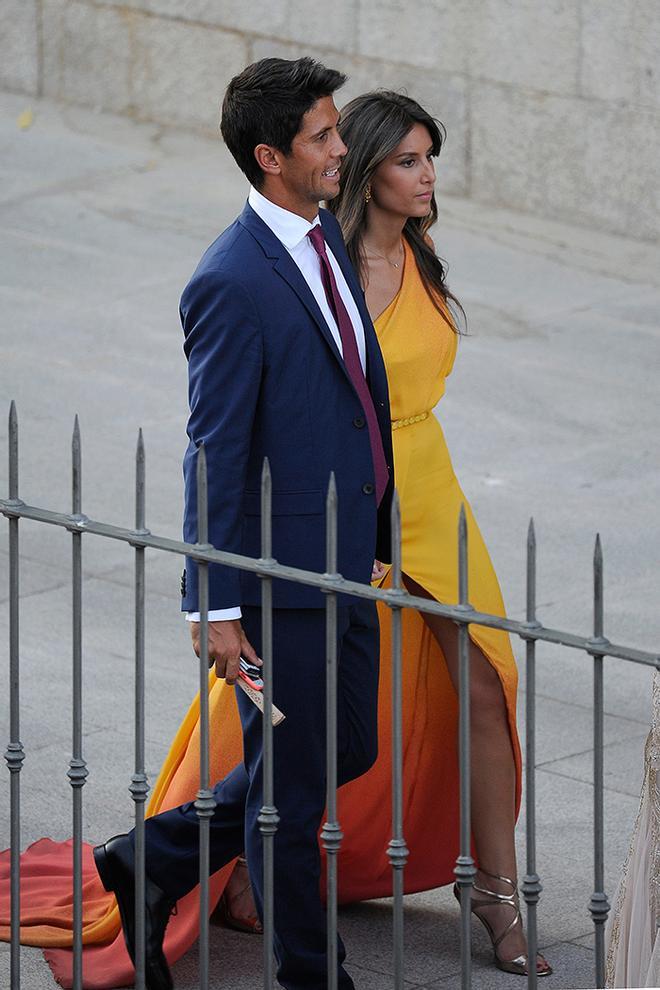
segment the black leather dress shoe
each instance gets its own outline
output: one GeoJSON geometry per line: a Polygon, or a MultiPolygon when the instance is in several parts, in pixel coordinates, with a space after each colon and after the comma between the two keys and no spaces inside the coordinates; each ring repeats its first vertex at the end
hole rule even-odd
{"type": "MultiPolygon", "coordinates": [[[[126,946],[131,959],[135,965],[135,895],[134,891],[135,875],[133,846],[126,834],[113,836],[105,843],[94,848],[93,853],[97,870],[106,891],[114,893],[118,904],[126,946]]],[[[146,876],[145,881],[145,978],[147,990],[173,990],[173,981],[162,949],[165,930],[175,902],[166,896],[162,890],[146,876]]]]}

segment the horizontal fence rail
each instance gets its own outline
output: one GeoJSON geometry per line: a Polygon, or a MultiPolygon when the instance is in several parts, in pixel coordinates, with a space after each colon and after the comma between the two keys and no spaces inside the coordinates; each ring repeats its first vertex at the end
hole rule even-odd
{"type": "Polygon", "coordinates": [[[404,606],[450,619],[460,624],[472,624],[501,629],[526,640],[541,641],[564,646],[591,654],[613,657],[660,669],[660,653],[652,653],[605,640],[601,643],[587,637],[543,626],[530,626],[525,622],[477,611],[470,606],[466,611],[455,605],[447,605],[405,592],[405,602],[392,589],[382,589],[348,580],[280,564],[276,561],[247,557],[215,549],[208,549],[169,538],[125,528],[87,518],[77,521],[70,515],[30,505],[19,500],[0,499],[0,513],[9,518],[22,518],[62,527],[71,531],[79,531],[127,543],[131,545],[165,551],[188,557],[199,562],[223,564],[236,569],[251,572],[263,577],[284,579],[324,590],[381,602],[391,608],[404,606]]]}
{"type": "Polygon", "coordinates": [[[208,542],[207,469],[204,447],[200,447],[197,466],[198,542],[193,544],[152,534],[145,522],[146,465],[142,431],[138,436],[136,456],[135,528],[129,529],[90,519],[82,513],[81,434],[76,417],[72,445],[72,512],[68,514],[29,504],[19,498],[18,416],[13,402],[9,413],[9,491],[0,508],[9,523],[9,668],[10,738],[5,757],[10,774],[11,950],[10,970],[11,990],[20,990],[20,776],[25,754],[20,738],[19,619],[19,519],[60,527],[72,535],[73,637],[72,757],[69,766],[73,813],[73,990],[83,987],[82,910],[82,790],[88,771],[82,752],[82,536],[91,535],[126,543],[135,550],[135,763],[129,790],[135,808],[136,988],[145,987],[145,839],[144,806],[149,789],[145,769],[144,734],[145,682],[145,554],[146,549],[187,556],[199,564],[200,781],[194,806],[199,820],[200,913],[199,982],[201,990],[209,988],[209,916],[210,820],[216,807],[209,777],[209,757],[213,728],[209,723],[208,674],[208,565],[220,564],[259,575],[262,580],[263,738],[263,802],[258,819],[263,845],[263,987],[271,990],[274,977],[274,858],[279,819],[273,783],[272,581],[279,578],[317,588],[326,593],[326,820],[319,834],[327,855],[327,987],[337,988],[337,859],[343,838],[337,808],[337,683],[338,663],[337,596],[342,593],[381,603],[390,609],[392,621],[392,830],[387,852],[392,872],[393,987],[404,990],[404,873],[408,855],[403,811],[402,610],[408,608],[449,619],[458,625],[459,677],[459,716],[460,848],[454,871],[461,901],[461,990],[471,989],[471,896],[476,870],[471,848],[470,793],[470,671],[469,624],[500,629],[523,639],[526,649],[526,869],[521,886],[526,905],[529,960],[528,988],[536,989],[537,909],[542,887],[536,864],[536,822],[535,799],[536,735],[535,688],[537,642],[547,642],[584,652],[594,665],[594,889],[589,906],[594,924],[596,987],[604,987],[604,926],[610,907],[604,888],[603,725],[604,656],[660,669],[660,655],[612,643],[604,637],[603,556],[600,537],[596,538],[594,558],[594,632],[588,637],[545,627],[536,616],[536,542],[533,520],[527,534],[527,598],[524,622],[477,611],[469,604],[467,527],[464,508],[459,516],[457,537],[459,572],[458,604],[450,605],[409,594],[402,585],[400,508],[396,491],[392,507],[393,563],[389,590],[346,580],[337,571],[337,493],[334,476],[329,479],[326,509],[326,571],[322,574],[282,565],[272,557],[272,484],[268,462],[264,461],[261,496],[261,558],[255,559],[215,549],[208,542]]]}

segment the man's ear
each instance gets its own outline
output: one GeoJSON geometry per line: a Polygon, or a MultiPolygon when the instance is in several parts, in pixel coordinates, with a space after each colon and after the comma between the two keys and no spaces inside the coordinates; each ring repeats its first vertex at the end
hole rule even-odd
{"type": "Polygon", "coordinates": [[[281,171],[279,161],[280,153],[274,148],[265,144],[258,144],[253,151],[258,164],[262,171],[267,175],[279,175],[281,171]]]}

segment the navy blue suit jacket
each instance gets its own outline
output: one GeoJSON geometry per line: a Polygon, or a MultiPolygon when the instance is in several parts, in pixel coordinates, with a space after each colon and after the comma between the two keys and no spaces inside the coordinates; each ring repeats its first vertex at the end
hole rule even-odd
{"type": "MultiPolygon", "coordinates": [[[[330,472],[335,472],[338,495],[338,568],[345,578],[368,583],[374,556],[389,562],[389,516],[393,484],[390,412],[384,363],[359,283],[347,255],[338,223],[326,210],[319,211],[325,237],[343,272],[363,321],[366,339],[367,377],[379,422],[391,481],[378,510],[373,490],[374,476],[370,442],[361,404],[327,324],[305,280],[284,246],[247,203],[242,215],[207,249],[181,298],[180,310],[189,367],[189,445],[184,458],[185,498],[184,539],[197,541],[196,451],[203,441],[207,457],[209,496],[209,541],[217,548],[254,557],[260,557],[260,483],[263,458],[268,456],[272,476],[273,556],[281,563],[319,572],[325,571],[325,501],[330,472]]],[[[211,565],[209,576],[209,609],[260,604],[260,578],[219,565],[211,565]]],[[[324,596],[317,589],[279,580],[274,582],[274,606],[289,608],[324,607],[324,596]]],[[[198,611],[196,566],[188,559],[183,585],[182,609],[198,611]]]]}

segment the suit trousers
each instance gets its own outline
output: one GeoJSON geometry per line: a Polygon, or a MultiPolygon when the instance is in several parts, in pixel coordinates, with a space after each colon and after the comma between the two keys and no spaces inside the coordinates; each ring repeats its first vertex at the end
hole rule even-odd
{"type": "MultiPolygon", "coordinates": [[[[274,609],[273,614],[273,695],[275,703],[287,718],[274,729],[274,796],[280,820],[274,842],[274,949],[278,965],[278,982],[287,990],[324,990],[327,986],[326,914],[320,898],[320,859],[318,836],[326,800],[326,617],[323,609],[274,609]]],[[[379,637],[375,603],[358,600],[338,609],[338,780],[341,785],[365,773],[376,759],[379,637]]],[[[262,772],[262,715],[240,690],[237,695],[244,736],[244,761],[214,786],[216,808],[210,823],[210,858],[212,874],[245,849],[258,912],[263,913],[263,867],[262,840],[257,819],[263,803],[262,772]]],[[[147,873],[169,896],[178,899],[197,885],[199,876],[198,819],[192,802],[149,819],[146,824],[147,873]]],[[[261,653],[261,609],[244,606],[242,623],[247,636],[257,652],[261,653]]],[[[351,990],[353,983],[343,966],[345,951],[340,938],[337,945],[340,990],[351,990]]]]}

